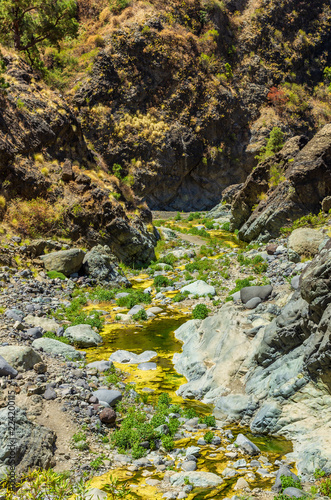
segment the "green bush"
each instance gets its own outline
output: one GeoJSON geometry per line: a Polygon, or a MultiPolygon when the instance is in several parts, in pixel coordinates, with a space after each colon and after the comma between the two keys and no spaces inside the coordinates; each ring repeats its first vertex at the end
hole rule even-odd
{"type": "Polygon", "coordinates": [[[194,262],[186,264],[185,266],[185,270],[191,272],[198,271],[215,270],[215,264],[212,260],[206,259],[203,260],[199,259],[195,259],[194,262]]]}
{"type": "Polygon", "coordinates": [[[146,311],[143,309],[142,309],[139,311],[131,317],[135,320],[133,321],[141,321],[139,320],[146,321],[148,319],[146,311]]]}
{"type": "Polygon", "coordinates": [[[293,487],[295,488],[302,489],[302,486],[300,480],[295,480],[290,476],[286,476],[282,475],[280,478],[282,486],[282,490],[283,490],[289,487],[293,487]]]}
{"type": "Polygon", "coordinates": [[[192,313],[193,318],[196,319],[204,319],[208,316],[209,312],[209,310],[206,306],[205,304],[197,304],[193,310],[192,313]]]}
{"type": "Polygon", "coordinates": [[[168,280],[170,279],[164,276],[160,275],[154,278],[154,282],[153,282],[155,287],[163,287],[170,286],[173,284],[171,280],[168,280]]]}
{"type": "Polygon", "coordinates": [[[189,229],[188,233],[194,235],[195,235],[206,238],[211,238],[210,234],[204,229],[197,229],[196,227],[192,227],[194,228],[189,229]]]}
{"type": "Polygon", "coordinates": [[[210,431],[209,431],[204,434],[204,439],[206,443],[210,444],[212,441],[214,437],[214,433],[210,431]]]}
{"type": "Polygon", "coordinates": [[[118,306],[123,307],[130,309],[135,305],[143,303],[148,304],[150,304],[152,300],[150,294],[144,292],[139,290],[135,290],[131,291],[127,290],[129,294],[128,296],[117,299],[116,302],[118,306]]]}
{"type": "Polygon", "coordinates": [[[177,262],[178,259],[171,253],[170,253],[165,256],[159,258],[157,262],[157,263],[161,263],[168,264],[168,265],[173,266],[174,263],[177,262]]]}
{"type": "Polygon", "coordinates": [[[177,212],[177,213],[174,220],[176,221],[180,221],[181,220],[181,216],[179,212],[177,212]]]}
{"type": "Polygon", "coordinates": [[[230,230],[230,222],[228,222],[224,223],[221,227],[221,230],[228,231],[230,230]]]}
{"type": "Polygon", "coordinates": [[[273,127],[269,135],[266,146],[262,149],[260,153],[256,158],[260,160],[264,160],[264,159],[274,155],[276,153],[281,150],[284,144],[284,134],[279,127],[273,127]]]}
{"type": "Polygon", "coordinates": [[[206,415],[208,416],[200,417],[198,422],[206,425],[209,427],[215,427],[216,423],[216,421],[215,417],[211,415],[206,415]]]}
{"type": "Polygon", "coordinates": [[[113,14],[118,14],[127,7],[130,6],[131,2],[131,0],[109,0],[109,5],[111,12],[115,13],[113,14]]]}
{"type": "Polygon", "coordinates": [[[172,298],[173,302],[180,302],[186,299],[189,294],[188,290],[183,292],[179,292],[172,298]]]}

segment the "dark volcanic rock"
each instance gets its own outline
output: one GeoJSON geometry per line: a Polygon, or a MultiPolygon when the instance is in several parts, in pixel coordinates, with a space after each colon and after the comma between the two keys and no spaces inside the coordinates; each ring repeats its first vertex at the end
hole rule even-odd
{"type": "Polygon", "coordinates": [[[101,281],[111,282],[120,286],[131,287],[130,282],[121,273],[115,257],[111,252],[108,246],[97,245],[85,255],[83,262],[83,268],[85,273],[91,277],[101,281]]]}
{"type": "MultiPolygon", "coordinates": [[[[31,469],[39,468],[46,469],[54,465],[53,458],[56,436],[54,432],[46,428],[28,420],[24,411],[16,406],[15,413],[15,459],[16,471],[18,475],[26,473],[31,469]]],[[[8,424],[8,408],[0,410],[0,465],[10,465],[10,451],[9,444],[10,432],[8,424]]]]}
{"type": "Polygon", "coordinates": [[[319,213],[323,199],[331,194],[331,127],[329,123],[321,130],[303,147],[304,141],[298,138],[298,143],[301,149],[293,151],[289,154],[287,144],[279,153],[259,164],[257,168],[249,175],[244,185],[235,198],[232,205],[232,229],[239,229],[239,238],[245,241],[250,241],[257,238],[261,241],[267,241],[271,238],[277,236],[281,227],[298,218],[309,213],[319,213]],[[281,165],[286,179],[275,187],[269,188],[270,168],[276,164],[281,165]],[[259,198],[264,197],[259,203],[259,198]],[[258,207],[254,207],[258,202],[258,207]]]}

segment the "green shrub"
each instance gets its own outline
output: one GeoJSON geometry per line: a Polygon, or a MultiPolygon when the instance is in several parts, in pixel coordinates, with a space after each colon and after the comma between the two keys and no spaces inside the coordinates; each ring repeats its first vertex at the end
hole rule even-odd
{"type": "Polygon", "coordinates": [[[177,213],[174,220],[179,221],[181,220],[181,216],[179,212],[177,212],[177,213]]]}
{"type": "Polygon", "coordinates": [[[169,435],[163,435],[161,438],[162,444],[167,451],[171,451],[173,450],[175,445],[174,444],[173,438],[169,435]]]}
{"type": "Polygon", "coordinates": [[[186,299],[189,294],[188,290],[183,292],[179,292],[172,298],[173,302],[180,302],[186,299]]]}
{"type": "Polygon", "coordinates": [[[200,259],[196,259],[191,263],[189,263],[185,265],[185,270],[191,272],[198,271],[215,270],[215,264],[212,260],[206,259],[202,260],[200,259]]]}
{"type": "Polygon", "coordinates": [[[264,159],[274,155],[276,153],[282,149],[284,142],[284,134],[279,127],[273,127],[269,135],[266,146],[262,149],[260,153],[256,158],[260,160],[264,160],[264,159]]]}
{"type": "Polygon", "coordinates": [[[206,221],[204,224],[206,228],[210,230],[214,229],[214,223],[211,221],[206,221]]]}
{"type": "Polygon", "coordinates": [[[183,415],[184,417],[189,419],[194,418],[197,416],[197,413],[195,409],[193,408],[188,408],[183,410],[183,415]]]}
{"type": "Polygon", "coordinates": [[[154,286],[157,287],[163,287],[170,286],[173,284],[171,280],[168,280],[170,279],[164,276],[160,275],[154,278],[154,286]]]}
{"type": "Polygon", "coordinates": [[[331,498],[331,477],[326,477],[328,478],[323,478],[320,483],[319,486],[320,493],[324,496],[331,498]]]}
{"type": "Polygon", "coordinates": [[[62,280],[68,279],[66,277],[63,273],[55,271],[50,271],[46,272],[47,276],[51,279],[56,279],[58,278],[62,280]]]}
{"type": "Polygon", "coordinates": [[[221,227],[221,230],[228,231],[230,230],[230,222],[228,222],[224,223],[221,227]]]}
{"type": "Polygon", "coordinates": [[[206,238],[211,238],[210,234],[204,229],[197,229],[196,227],[192,227],[194,228],[189,229],[188,233],[194,235],[195,235],[206,238]]]}
{"type": "Polygon", "coordinates": [[[315,469],[314,473],[314,477],[315,479],[319,479],[325,476],[326,474],[324,470],[320,469],[315,469]]]}
{"type": "Polygon", "coordinates": [[[208,316],[209,312],[209,310],[206,306],[205,304],[197,304],[193,310],[192,313],[193,318],[196,319],[204,319],[208,316]]]}
{"type": "Polygon", "coordinates": [[[127,7],[131,5],[131,0],[109,0],[109,5],[111,12],[115,13],[113,14],[118,14],[127,7]]]}
{"type": "Polygon", "coordinates": [[[135,320],[133,321],[141,321],[139,320],[146,321],[148,319],[146,311],[143,309],[142,309],[139,311],[131,317],[135,320]]]}
{"type": "Polygon", "coordinates": [[[205,424],[209,427],[215,427],[216,425],[216,421],[215,417],[211,415],[206,415],[208,416],[200,417],[199,419],[199,423],[205,424]]]}
{"type": "Polygon", "coordinates": [[[135,290],[131,291],[127,290],[129,294],[128,296],[117,299],[116,302],[118,306],[123,307],[130,309],[135,305],[143,303],[150,304],[152,300],[150,294],[144,293],[145,292],[139,290],[135,290]]]}
{"type": "Polygon", "coordinates": [[[159,258],[157,262],[158,263],[162,263],[169,264],[167,265],[173,266],[174,263],[177,262],[178,259],[171,253],[170,253],[165,256],[159,258]]]}
{"type": "Polygon", "coordinates": [[[282,486],[282,490],[283,490],[289,487],[293,487],[295,488],[302,489],[302,486],[300,480],[295,480],[290,476],[286,476],[282,475],[280,478],[282,486]]]}
{"type": "Polygon", "coordinates": [[[214,433],[210,431],[209,431],[204,434],[204,439],[206,443],[210,444],[212,441],[214,437],[214,433]]]}

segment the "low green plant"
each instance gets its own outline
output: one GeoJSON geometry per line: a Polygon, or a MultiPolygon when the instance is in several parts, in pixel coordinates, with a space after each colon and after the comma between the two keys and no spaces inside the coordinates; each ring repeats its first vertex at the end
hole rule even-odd
{"type": "Polygon", "coordinates": [[[180,302],[186,299],[189,294],[188,290],[183,292],[179,292],[172,298],[173,302],[180,302]]]}
{"type": "Polygon", "coordinates": [[[201,423],[206,425],[209,427],[215,427],[216,425],[216,420],[214,416],[212,415],[207,415],[199,418],[199,423],[201,423]]]}
{"type": "Polygon", "coordinates": [[[230,222],[227,222],[223,224],[222,223],[221,230],[228,231],[230,230],[230,222]]]}
{"type": "Polygon", "coordinates": [[[165,287],[170,286],[173,284],[171,280],[168,280],[170,279],[164,276],[160,275],[154,278],[154,282],[153,283],[155,287],[165,287]]]}
{"type": "Polygon", "coordinates": [[[284,142],[284,134],[279,127],[273,127],[269,135],[266,146],[262,148],[260,153],[255,157],[260,161],[272,156],[276,153],[282,149],[284,142]]]}
{"type": "Polygon", "coordinates": [[[211,431],[209,431],[204,434],[204,439],[207,444],[210,444],[212,441],[214,437],[214,433],[211,431]]]}
{"type": "Polygon", "coordinates": [[[177,262],[178,258],[176,257],[171,253],[168,254],[164,256],[159,258],[157,262],[158,263],[163,263],[167,264],[171,266],[173,266],[174,263],[177,262]]]}
{"type": "Polygon", "coordinates": [[[63,273],[55,271],[49,271],[45,274],[51,279],[58,279],[56,278],[63,280],[67,279],[65,275],[63,273]]]}
{"type": "Polygon", "coordinates": [[[180,221],[181,220],[181,216],[179,212],[178,211],[174,219],[176,221],[180,221]]]}
{"type": "Polygon", "coordinates": [[[205,319],[208,315],[210,311],[209,310],[205,304],[197,304],[193,310],[192,313],[193,318],[196,319],[205,319]]]}
{"type": "Polygon", "coordinates": [[[146,304],[150,304],[152,300],[150,294],[144,293],[143,291],[139,290],[128,290],[126,291],[130,294],[128,296],[119,298],[116,301],[117,305],[121,307],[125,307],[129,309],[138,304],[144,303],[146,304]]]}
{"type": "Polygon", "coordinates": [[[282,486],[282,490],[284,490],[289,487],[293,487],[298,489],[302,489],[301,481],[299,480],[295,480],[293,477],[289,476],[281,475],[280,479],[281,481],[282,486]]]}
{"type": "Polygon", "coordinates": [[[44,337],[56,340],[66,344],[70,344],[70,343],[69,339],[63,336],[58,336],[53,332],[48,332],[50,331],[43,333],[43,337],[44,337]]]}
{"type": "Polygon", "coordinates": [[[316,468],[318,469],[315,469],[314,474],[313,473],[315,480],[319,479],[323,477],[325,477],[326,473],[324,470],[320,469],[316,468]]]}
{"type": "Polygon", "coordinates": [[[104,455],[98,456],[95,460],[91,461],[90,465],[93,469],[97,471],[98,470],[104,465],[104,455]]]}
{"type": "Polygon", "coordinates": [[[148,318],[146,311],[143,309],[142,309],[132,316],[132,317],[134,321],[146,321],[148,318]]]}
{"type": "Polygon", "coordinates": [[[168,451],[172,451],[174,448],[175,447],[173,437],[169,435],[163,435],[161,438],[162,444],[164,448],[168,451]]]}
{"type": "Polygon", "coordinates": [[[110,475],[109,482],[104,487],[105,492],[111,497],[111,500],[116,500],[129,498],[131,495],[131,489],[129,489],[126,482],[124,483],[120,483],[119,479],[114,476],[110,475]]]}

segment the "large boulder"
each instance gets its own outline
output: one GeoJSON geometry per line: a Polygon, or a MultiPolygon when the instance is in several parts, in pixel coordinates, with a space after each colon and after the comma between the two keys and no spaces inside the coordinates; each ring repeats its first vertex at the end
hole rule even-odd
{"type": "Polygon", "coordinates": [[[116,405],[116,403],[122,399],[122,394],[120,391],[107,389],[100,389],[93,392],[93,396],[97,397],[99,401],[101,401],[106,403],[111,407],[116,405]]]}
{"type": "Polygon", "coordinates": [[[240,297],[243,303],[245,304],[247,303],[254,298],[260,298],[261,300],[265,300],[271,293],[273,289],[274,288],[270,285],[265,285],[261,286],[253,286],[245,287],[240,290],[240,297]]]}
{"type": "Polygon", "coordinates": [[[17,370],[12,367],[1,355],[0,358],[0,377],[3,376],[9,376],[12,378],[16,377],[17,373],[18,374],[17,370]]]}
{"type": "Polygon", "coordinates": [[[43,337],[33,341],[32,346],[36,349],[41,349],[45,352],[49,354],[56,355],[60,355],[64,357],[69,360],[83,359],[84,355],[82,352],[78,351],[72,346],[51,338],[43,337]]]}
{"type": "Polygon", "coordinates": [[[208,285],[205,281],[201,280],[197,281],[192,283],[183,287],[182,287],[180,291],[183,292],[187,291],[192,294],[201,296],[205,296],[210,294],[215,296],[216,292],[214,286],[208,285]]]}
{"type": "Polygon", "coordinates": [[[289,237],[288,242],[288,249],[293,251],[297,253],[298,255],[308,257],[313,257],[318,253],[320,244],[324,241],[325,237],[321,232],[310,228],[300,228],[293,231],[289,237]]]}
{"type": "Polygon", "coordinates": [[[43,261],[44,266],[47,271],[55,271],[60,272],[67,276],[79,271],[82,265],[84,259],[85,253],[83,250],[76,248],[72,248],[74,249],[64,250],[43,255],[39,258],[43,261]]]}
{"type": "Polygon", "coordinates": [[[8,424],[8,418],[14,418],[15,426],[15,450],[14,461],[17,475],[21,475],[36,468],[46,469],[54,465],[53,457],[55,446],[56,434],[52,431],[29,420],[26,415],[25,411],[18,407],[15,407],[15,414],[8,415],[9,411],[8,408],[0,409],[0,465],[5,465],[9,466],[11,464],[10,433],[11,428],[8,424]]]}
{"type": "Polygon", "coordinates": [[[121,286],[130,287],[131,285],[125,276],[122,275],[115,257],[111,252],[109,246],[95,245],[85,256],[83,262],[83,267],[86,274],[98,280],[103,281],[111,282],[114,284],[121,286]]]}
{"type": "Polygon", "coordinates": [[[259,455],[261,452],[259,448],[245,436],[244,435],[240,433],[237,437],[234,444],[238,446],[245,452],[252,456],[257,455],[259,455]]]}
{"type": "Polygon", "coordinates": [[[66,329],[64,333],[64,337],[69,338],[70,342],[76,344],[80,347],[95,347],[101,344],[103,340],[101,336],[93,330],[91,326],[87,324],[81,324],[73,326],[66,329]]]}
{"type": "Polygon", "coordinates": [[[18,370],[23,370],[23,371],[32,369],[35,364],[41,362],[42,360],[41,356],[35,351],[31,347],[25,346],[9,345],[11,346],[0,346],[0,356],[5,359],[6,362],[14,368],[18,370]]]}

